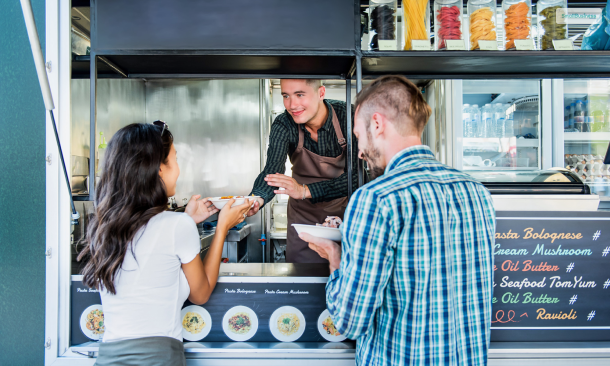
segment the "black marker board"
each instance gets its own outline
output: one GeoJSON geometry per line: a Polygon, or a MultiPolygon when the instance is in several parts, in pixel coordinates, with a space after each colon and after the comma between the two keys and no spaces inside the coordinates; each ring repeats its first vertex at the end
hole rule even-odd
{"type": "Polygon", "coordinates": [[[541,213],[530,217],[497,217],[496,238],[494,253],[494,285],[491,341],[610,341],[610,217],[605,214],[596,215],[571,213],[569,217],[541,213]]]}
{"type": "MultiPolygon", "coordinates": [[[[327,342],[318,331],[317,322],[320,315],[326,309],[325,294],[325,283],[221,283],[217,284],[208,302],[201,306],[209,312],[212,319],[212,327],[209,334],[200,341],[211,342],[233,342],[223,331],[222,323],[225,313],[235,306],[246,306],[256,313],[258,320],[258,329],[255,335],[247,341],[251,342],[279,342],[271,333],[269,325],[270,317],[275,310],[283,306],[292,306],[300,310],[305,319],[305,331],[298,341],[303,342],[327,342]]],[[[101,303],[101,299],[98,291],[89,289],[78,280],[73,280],[71,291],[71,345],[76,345],[91,341],[82,331],[80,325],[80,317],[88,306],[101,303]]],[[[186,301],[183,307],[192,305],[191,301],[186,301]]]]}
{"type": "MultiPolygon", "coordinates": [[[[325,283],[218,283],[207,303],[201,306],[209,312],[212,319],[212,327],[209,334],[202,341],[233,342],[223,331],[222,323],[224,315],[234,306],[246,306],[256,313],[258,320],[258,329],[256,333],[248,342],[279,342],[270,332],[270,319],[274,311],[283,306],[291,306],[300,310],[305,319],[306,325],[304,334],[299,338],[297,342],[327,342],[318,331],[317,322],[320,315],[326,309],[325,296],[325,283]],[[245,293],[245,289],[250,293],[245,293]]],[[[185,307],[192,304],[188,300],[185,307]]]]}

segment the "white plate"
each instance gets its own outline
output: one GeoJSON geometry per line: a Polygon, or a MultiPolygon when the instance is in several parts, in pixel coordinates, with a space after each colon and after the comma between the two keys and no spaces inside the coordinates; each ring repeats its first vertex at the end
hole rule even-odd
{"type": "Polygon", "coordinates": [[[303,315],[297,308],[290,306],[283,306],[274,311],[270,318],[270,322],[269,324],[272,335],[277,339],[282,342],[293,342],[299,339],[303,334],[305,330],[306,324],[305,319],[303,315]],[[278,320],[280,316],[287,313],[295,314],[299,320],[299,327],[296,332],[290,335],[285,335],[280,332],[277,325],[278,320]]]}
{"type": "MultiPolygon", "coordinates": [[[[210,200],[216,208],[221,209],[226,205],[226,203],[230,201],[230,199],[221,199],[221,197],[211,197],[210,200]]],[[[261,197],[257,196],[243,196],[240,198],[235,199],[235,202],[232,207],[244,204],[246,199],[254,200],[261,197]]]]}
{"type": "Polygon", "coordinates": [[[331,342],[340,342],[346,339],[346,337],[342,335],[335,336],[328,334],[325,330],[323,326],[323,321],[328,317],[330,317],[330,313],[326,308],[321,314],[318,319],[317,326],[319,333],[327,340],[331,342]]]}
{"type": "Polygon", "coordinates": [[[85,309],[81,315],[80,320],[80,326],[82,331],[88,338],[96,341],[102,339],[106,327],[104,327],[100,334],[96,334],[91,330],[87,329],[87,317],[91,312],[95,310],[101,310],[103,315],[103,309],[101,304],[97,304],[89,306],[85,309]]]}
{"type": "Polygon", "coordinates": [[[246,341],[253,337],[256,333],[258,328],[258,320],[257,316],[255,312],[249,308],[244,306],[235,306],[226,312],[223,318],[222,326],[223,330],[228,337],[233,340],[239,342],[246,341]],[[239,334],[235,333],[229,329],[229,319],[238,313],[245,313],[249,316],[251,324],[251,328],[248,332],[243,334],[239,334]]]}
{"type": "Polygon", "coordinates": [[[333,241],[340,242],[342,237],[341,230],[337,228],[332,228],[320,226],[313,225],[297,224],[291,224],[295,228],[298,234],[302,233],[302,232],[310,234],[317,237],[328,239],[333,241]]]}
{"type": "Polygon", "coordinates": [[[187,313],[191,312],[199,314],[203,319],[205,325],[201,331],[195,334],[191,333],[182,327],[182,336],[184,340],[196,342],[206,337],[209,333],[211,329],[212,325],[212,320],[210,315],[208,311],[202,307],[194,305],[192,305],[182,309],[181,312],[180,324],[182,326],[182,322],[187,313]]]}

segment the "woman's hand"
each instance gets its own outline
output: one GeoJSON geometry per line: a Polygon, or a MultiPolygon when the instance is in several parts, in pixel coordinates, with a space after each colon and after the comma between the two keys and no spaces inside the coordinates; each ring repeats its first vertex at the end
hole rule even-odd
{"type": "Polygon", "coordinates": [[[200,223],[204,221],[212,215],[220,211],[209,201],[209,197],[198,201],[201,195],[193,195],[189,201],[185,209],[185,213],[189,215],[196,223],[200,223]]]}
{"type": "Polygon", "coordinates": [[[246,199],[244,204],[238,206],[232,207],[236,200],[231,198],[221,210],[218,218],[217,229],[227,231],[236,225],[244,221],[247,215],[246,214],[250,209],[253,203],[253,201],[249,199],[246,199]]]}

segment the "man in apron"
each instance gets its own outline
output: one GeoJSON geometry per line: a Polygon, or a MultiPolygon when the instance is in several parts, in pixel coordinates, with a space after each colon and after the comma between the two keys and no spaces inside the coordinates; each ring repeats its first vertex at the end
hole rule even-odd
{"type": "MultiPolygon", "coordinates": [[[[307,243],[301,240],[292,225],[296,223],[313,225],[324,222],[327,216],[338,216],[342,218],[348,201],[347,194],[348,179],[346,157],[347,107],[345,102],[324,99],[326,90],[319,80],[285,79],[281,81],[281,92],[286,110],[275,119],[271,127],[266,165],[255,181],[251,194],[261,197],[247,215],[252,216],[278,193],[289,194],[286,263],[328,263],[310,248],[307,243]],[[285,163],[288,156],[292,164],[292,177],[285,175],[285,163]]],[[[352,166],[357,167],[357,149],[353,149],[352,166]]],[[[354,171],[351,178],[353,187],[357,187],[357,175],[354,171]]]]}

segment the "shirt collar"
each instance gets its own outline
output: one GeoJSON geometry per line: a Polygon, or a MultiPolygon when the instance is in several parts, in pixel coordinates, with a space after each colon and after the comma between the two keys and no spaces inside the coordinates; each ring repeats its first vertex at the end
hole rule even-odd
{"type": "Polygon", "coordinates": [[[428,146],[424,145],[416,145],[404,149],[397,153],[390,161],[386,167],[384,174],[386,174],[395,169],[406,164],[411,161],[416,160],[423,159],[427,159],[436,160],[434,155],[428,146]]]}

